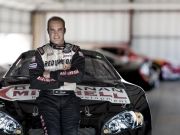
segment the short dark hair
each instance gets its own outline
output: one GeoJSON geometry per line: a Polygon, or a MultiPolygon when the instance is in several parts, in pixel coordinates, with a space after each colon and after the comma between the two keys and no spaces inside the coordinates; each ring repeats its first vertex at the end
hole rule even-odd
{"type": "Polygon", "coordinates": [[[52,21],[60,21],[64,24],[63,25],[65,29],[65,22],[63,18],[56,16],[54,16],[50,18],[49,19],[47,23],[47,30],[49,27],[49,23],[52,21]]]}

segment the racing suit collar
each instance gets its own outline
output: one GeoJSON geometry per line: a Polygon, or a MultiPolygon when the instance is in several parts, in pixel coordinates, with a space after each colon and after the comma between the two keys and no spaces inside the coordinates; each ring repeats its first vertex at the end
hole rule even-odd
{"type": "Polygon", "coordinates": [[[66,43],[64,41],[64,45],[59,45],[54,43],[50,41],[50,46],[54,49],[63,50],[65,46],[66,43]]]}

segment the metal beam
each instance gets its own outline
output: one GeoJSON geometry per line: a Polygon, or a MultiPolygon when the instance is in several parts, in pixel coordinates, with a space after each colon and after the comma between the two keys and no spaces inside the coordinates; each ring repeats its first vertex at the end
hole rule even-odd
{"type": "Polygon", "coordinates": [[[158,11],[167,10],[180,10],[180,3],[137,3],[133,0],[129,0],[129,3],[115,2],[110,3],[110,2],[105,3],[101,3],[89,2],[90,3],[80,2],[77,3],[73,2],[65,2],[67,1],[62,2],[52,1],[54,2],[44,3],[42,4],[41,2],[37,3],[27,3],[13,0],[9,1],[0,0],[0,6],[9,7],[13,8],[18,9],[29,11],[67,11],[74,10],[81,11],[100,10],[107,10],[105,11],[114,10],[155,10],[160,10],[158,11]]]}
{"type": "Polygon", "coordinates": [[[160,10],[158,11],[167,10],[180,10],[180,3],[169,3],[165,4],[161,3],[152,3],[154,4],[146,3],[136,3],[132,2],[134,3],[129,3],[125,4],[121,3],[111,4],[88,4],[88,5],[84,3],[74,4],[65,4],[47,5],[41,5],[36,8],[36,11],[68,11],[72,10],[81,11],[88,11],[97,10],[95,11],[106,10],[108,11],[117,10],[115,11],[120,10],[160,10]]]}

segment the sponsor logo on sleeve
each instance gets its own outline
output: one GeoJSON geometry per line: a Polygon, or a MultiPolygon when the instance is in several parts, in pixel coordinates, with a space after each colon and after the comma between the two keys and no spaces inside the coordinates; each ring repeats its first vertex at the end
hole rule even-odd
{"type": "Polygon", "coordinates": [[[38,49],[41,55],[45,54],[44,53],[44,51],[42,47],[38,48],[38,49]]]}
{"type": "Polygon", "coordinates": [[[37,63],[32,63],[29,65],[29,69],[33,69],[37,68],[37,63]]]}
{"type": "Polygon", "coordinates": [[[54,82],[57,81],[52,78],[46,78],[39,76],[37,79],[37,80],[45,82],[54,82]]]}
{"type": "Polygon", "coordinates": [[[74,75],[79,73],[79,70],[73,70],[75,71],[71,71],[65,72],[67,71],[60,72],[60,75],[63,75],[61,76],[66,75],[74,75]]]}

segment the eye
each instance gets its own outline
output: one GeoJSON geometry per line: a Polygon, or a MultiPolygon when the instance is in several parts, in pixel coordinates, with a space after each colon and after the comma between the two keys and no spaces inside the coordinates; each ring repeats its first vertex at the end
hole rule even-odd
{"type": "Polygon", "coordinates": [[[54,29],[50,29],[50,32],[54,32],[54,29]]]}
{"type": "Polygon", "coordinates": [[[59,28],[58,31],[63,31],[63,28],[59,28]]]}

